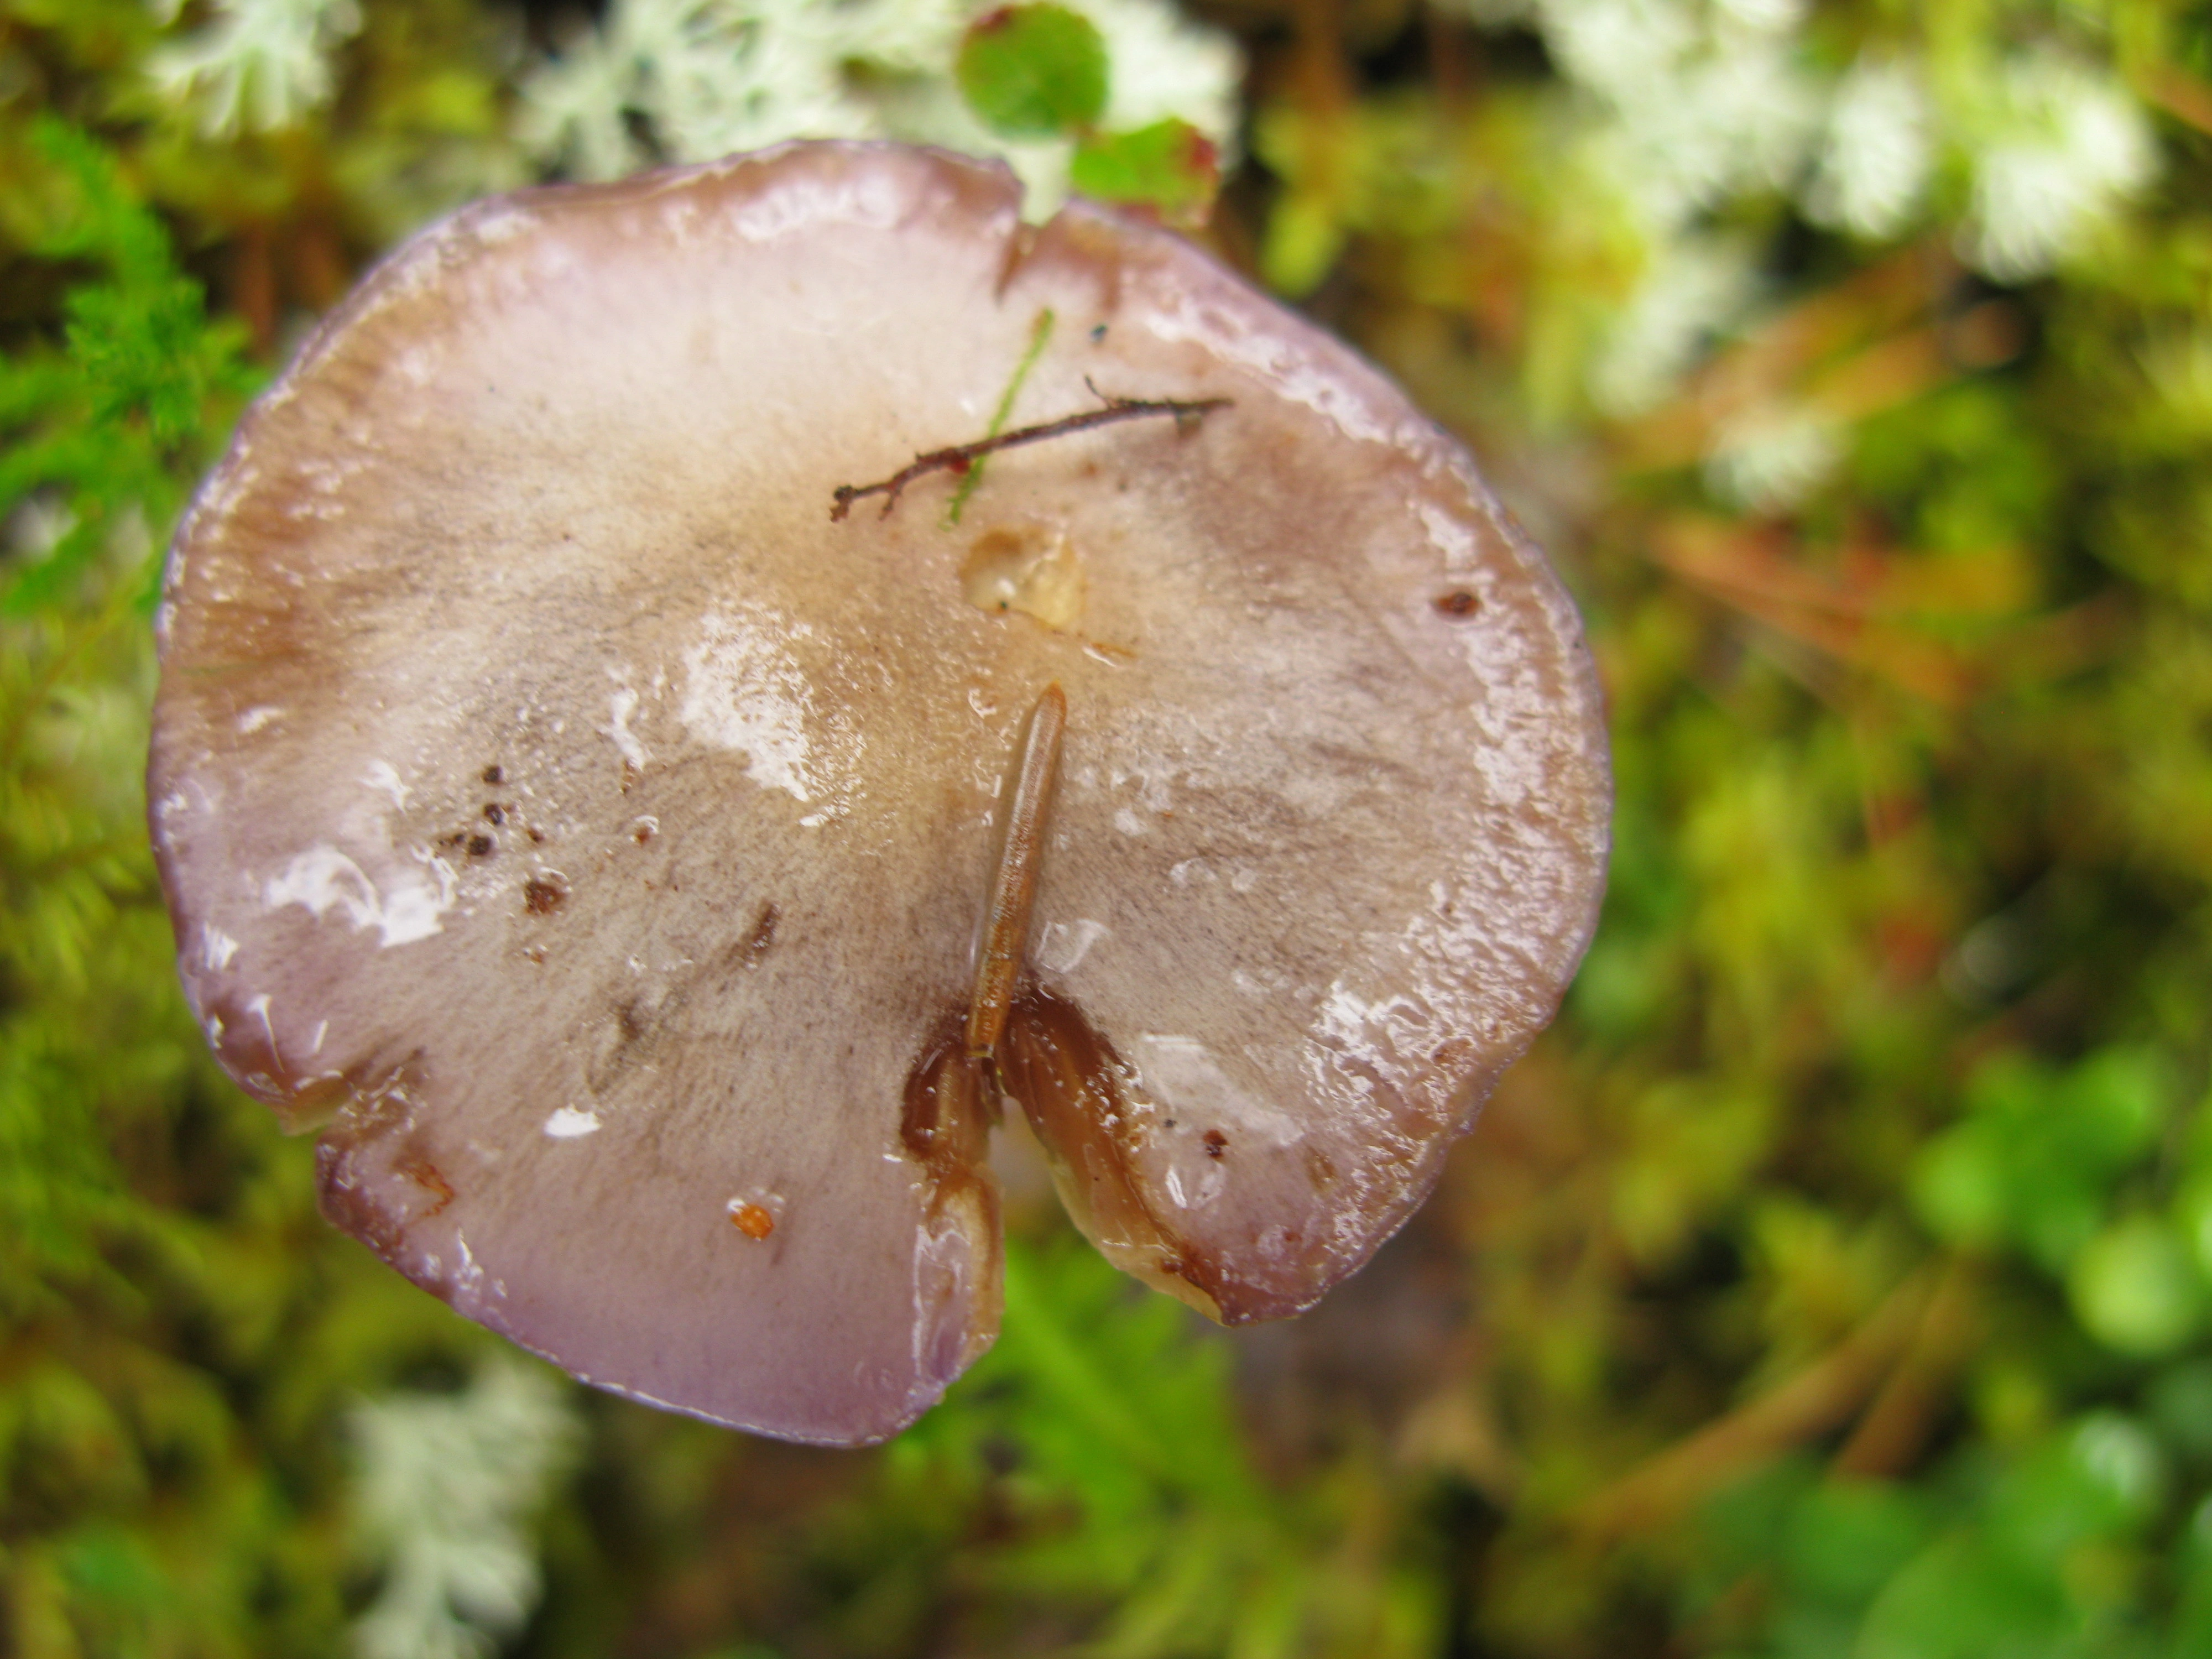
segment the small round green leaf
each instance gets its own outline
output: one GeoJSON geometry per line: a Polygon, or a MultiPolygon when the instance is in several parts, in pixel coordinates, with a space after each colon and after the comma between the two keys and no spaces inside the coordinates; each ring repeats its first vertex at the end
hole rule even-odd
{"type": "Polygon", "coordinates": [[[1108,59],[1103,40],[1094,25],[1079,13],[1055,3],[1034,3],[1003,7],[985,15],[970,26],[963,41],[956,68],[957,82],[974,111],[993,130],[1007,137],[1042,137],[1073,132],[1093,125],[1104,112],[1108,89],[1108,59]]]}
{"type": "Polygon", "coordinates": [[[1188,123],[1173,117],[1127,132],[1094,135],[1081,143],[1072,161],[1071,181],[1075,190],[1101,201],[1152,208],[1170,223],[1201,223],[1219,188],[1218,153],[1210,139],[1188,123]]]}
{"type": "Polygon", "coordinates": [[[2069,1277],[2075,1311],[2086,1328],[2106,1346],[2127,1353],[2156,1355],[2172,1352],[2191,1339],[2203,1325],[2206,1310],[2206,1287],[2182,1241],[2153,1217],[2136,1216],[2119,1221],[2082,1249],[2069,1277]]]}

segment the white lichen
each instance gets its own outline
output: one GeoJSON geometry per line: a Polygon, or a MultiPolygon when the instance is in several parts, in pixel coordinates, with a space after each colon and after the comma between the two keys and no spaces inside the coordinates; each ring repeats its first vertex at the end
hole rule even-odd
{"type": "Polygon", "coordinates": [[[1666,397],[1713,339],[1741,325],[1759,289],[1748,246],[1707,228],[1711,217],[1747,197],[1793,191],[1809,167],[1826,97],[1796,33],[1804,8],[1799,0],[1531,0],[1526,7],[1484,0],[1458,0],[1462,9],[1486,27],[1523,20],[1537,32],[1570,91],[1561,123],[1580,175],[1602,179],[1621,220],[1643,243],[1642,276],[1600,339],[1584,372],[1591,398],[1604,412],[1622,416],[1651,407],[1666,397]]]}
{"type": "Polygon", "coordinates": [[[1662,401],[1712,341],[1734,328],[1747,313],[1760,287],[1753,248],[1740,239],[1697,232],[1677,236],[1656,249],[1641,282],[1606,334],[1589,374],[1591,394],[1601,410],[1618,417],[1640,413],[1662,401]]]}
{"type": "Polygon", "coordinates": [[[0,524],[0,547],[24,565],[46,560],[79,523],[78,516],[58,491],[48,489],[34,490],[23,497],[0,524]]]}
{"type": "Polygon", "coordinates": [[[1931,94],[1934,78],[1905,44],[1870,46],[1842,74],[1826,68],[1806,29],[1807,0],[1441,0],[1485,28],[1527,27],[1539,35],[1562,82],[1551,117],[1560,151],[1601,177],[1620,222],[1642,240],[1644,277],[1589,360],[1585,382],[1601,410],[1620,415],[1648,407],[1668,393],[1705,342],[1745,325],[1759,286],[1730,275],[1708,244],[1713,224],[1759,200],[1794,199],[1812,223],[1875,241],[1905,235],[1928,210],[1947,157],[1972,179],[1971,198],[1957,234],[1964,258],[1999,281],[2024,281],[2078,255],[2156,173],[2155,143],[2142,106],[2110,72],[2046,45],[2024,47],[1997,76],[1995,97],[1967,106],[1974,81],[1947,103],[1931,94]]]}
{"type": "Polygon", "coordinates": [[[541,1585],[535,1547],[526,1529],[552,1479],[571,1456],[580,1429],[562,1389],[542,1368],[503,1357],[487,1362],[467,1389],[458,1394],[398,1393],[357,1407],[348,1421],[357,1463],[352,1506],[363,1547],[383,1568],[382,1588],[352,1630],[359,1659],[477,1659],[521,1626],[538,1601],[541,1585]]]}
{"type": "MultiPolygon", "coordinates": [[[[515,137],[540,166],[578,178],[613,179],[657,161],[697,161],[797,137],[872,137],[927,143],[1006,160],[1026,185],[1031,214],[1048,212],[1064,197],[1073,145],[1066,140],[1009,141],[985,129],[960,96],[952,72],[963,29],[988,6],[980,0],[615,0],[601,26],[584,28],[522,78],[515,137]]],[[[1126,130],[1173,115],[1190,122],[1226,153],[1237,130],[1241,57],[1226,34],[1188,22],[1166,0],[1082,0],[1079,6],[1104,37],[1109,62],[1109,126],[1126,130]]]]}
{"type": "Polygon", "coordinates": [[[1603,97],[1617,107],[1633,106],[1656,88],[1662,88],[1673,71],[1697,44],[1701,34],[1696,13],[1680,0],[1538,0],[1532,15],[1555,66],[1569,82],[1603,97]]]}
{"type": "Polygon", "coordinates": [[[1749,33],[1730,33],[1711,38],[1674,66],[1673,74],[1619,107],[1623,152],[1631,161],[1634,185],[1656,223],[1670,228],[1747,195],[1786,191],[1804,170],[1816,130],[1820,94],[1802,67],[1794,42],[1749,33]]]}
{"type": "Polygon", "coordinates": [[[801,135],[828,137],[870,136],[871,121],[865,106],[846,94],[841,62],[831,49],[824,17],[832,8],[812,0],[618,0],[601,28],[581,28],[555,58],[524,77],[515,136],[540,161],[581,179],[616,178],[656,160],[700,161],[801,135]],[[658,159],[640,141],[641,126],[662,154],[658,159]]]}
{"type": "Polygon", "coordinates": [[[1712,0],[1714,13],[1738,28],[1779,36],[1795,31],[1802,22],[1810,9],[1810,0],[1712,0]]]}
{"type": "Polygon", "coordinates": [[[2021,282],[2045,274],[2081,251],[2096,228],[2148,184],[2156,170],[2156,151],[2148,120],[2138,103],[2116,80],[2069,57],[2048,50],[2025,53],[2006,67],[1988,129],[1973,149],[1973,202],[1960,241],[1963,256],[1985,274],[2002,282],[2021,282]]]}
{"type": "Polygon", "coordinates": [[[1724,498],[1757,513],[1779,513],[1799,506],[1833,476],[1844,453],[1834,423],[1814,410],[1799,406],[1762,404],[1738,413],[1718,425],[1707,447],[1703,468],[1708,485],[1724,498]]]}
{"type": "Polygon", "coordinates": [[[1110,70],[1107,125],[1120,129],[1137,128],[1172,116],[1186,120],[1231,156],[1240,119],[1241,53],[1231,38],[1220,31],[1193,22],[1174,6],[1158,0],[1079,0],[1077,6],[1099,29],[1107,46],[1110,70]]]}
{"type": "Polygon", "coordinates": [[[1862,59],[1838,86],[1820,137],[1818,161],[1802,196],[1802,205],[1812,222],[1872,240],[1893,238],[1907,227],[1923,202],[1936,160],[1935,112],[1917,72],[1904,62],[1862,59]]]}
{"type": "Polygon", "coordinates": [[[331,56],[362,27],[356,0],[215,0],[210,21],[186,39],[157,49],[148,59],[147,74],[164,99],[189,111],[203,133],[215,138],[286,129],[330,100],[334,87],[331,56]]]}

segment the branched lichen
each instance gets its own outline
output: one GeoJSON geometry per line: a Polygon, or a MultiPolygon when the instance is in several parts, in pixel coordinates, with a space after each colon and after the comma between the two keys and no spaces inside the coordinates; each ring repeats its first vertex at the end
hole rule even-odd
{"type": "Polygon", "coordinates": [[[191,107],[203,133],[212,138],[282,131],[329,100],[335,88],[331,55],[362,27],[357,0],[216,0],[210,21],[188,37],[157,52],[147,64],[150,81],[164,97],[191,107]]]}
{"type": "Polygon", "coordinates": [[[535,1545],[527,1529],[551,1480],[572,1458],[580,1429],[561,1387],[535,1366],[505,1358],[487,1361],[465,1391],[447,1395],[396,1393],[362,1404],[349,1419],[358,1470],[353,1504],[365,1551],[381,1566],[381,1587],[355,1626],[355,1648],[362,1659],[474,1659],[519,1629],[538,1600],[540,1585],[535,1545]]]}
{"type": "MultiPolygon", "coordinates": [[[[1048,212],[1066,193],[1074,145],[1069,137],[1012,139],[989,131],[967,106],[952,79],[962,32],[988,7],[975,0],[616,0],[601,23],[573,30],[555,53],[523,75],[515,134],[540,164],[582,178],[617,178],[653,161],[702,161],[796,137],[889,137],[1006,158],[1030,188],[1030,212],[1048,212]]],[[[1235,144],[1241,55],[1226,36],[1189,21],[1163,0],[1085,0],[1082,6],[1104,37],[1112,68],[1106,124],[1131,130],[1170,116],[1185,119],[1223,150],[1235,144]]]]}

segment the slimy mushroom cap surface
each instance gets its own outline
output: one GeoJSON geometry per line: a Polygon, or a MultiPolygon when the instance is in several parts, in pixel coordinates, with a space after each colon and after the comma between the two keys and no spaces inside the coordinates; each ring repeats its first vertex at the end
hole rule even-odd
{"type": "Polygon", "coordinates": [[[455,1308],[604,1386],[763,1433],[840,1443],[884,1437],[932,1404],[997,1328],[999,1219],[981,1152],[996,1085],[1030,1115],[1075,1217],[1119,1265],[1231,1323],[1297,1312],[1356,1267],[1419,1202],[1497,1076],[1550,1017],[1589,936],[1601,884],[1609,795],[1598,693],[1571,603],[1455,447],[1359,359],[1168,234],[1079,204],[1032,228],[1003,169],[900,148],[817,143],[605,186],[549,190],[478,204],[419,237],[374,274],[252,411],[179,532],[168,574],[149,800],[189,996],[225,1066],[297,1125],[316,1125],[325,1212],[455,1308]],[[1046,685],[1063,689],[1066,723],[1021,980],[992,1065],[955,1077],[1017,741],[1046,685]],[[832,493],[983,433],[1048,313],[1050,327],[1011,417],[1038,422],[1121,398],[1231,401],[1199,419],[1129,421],[996,454],[950,525],[951,472],[830,520],[832,493]]]}

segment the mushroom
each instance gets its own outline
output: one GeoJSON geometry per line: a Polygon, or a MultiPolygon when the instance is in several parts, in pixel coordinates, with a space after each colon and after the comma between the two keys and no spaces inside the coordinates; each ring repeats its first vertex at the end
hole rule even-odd
{"type": "Polygon", "coordinates": [[[1003,1095],[1028,1115],[1075,1219],[1118,1266],[1229,1324],[1296,1313],[1358,1266],[1420,1201],[1494,1080],[1553,1014],[1594,923],[1610,798],[1598,692],[1571,600],[1457,448],[1358,357],[1164,231],[1080,203],[1031,228],[1006,169],[911,148],[809,143],[605,186],[550,188],[478,204],[417,237],[365,281],[250,414],[177,535],[162,599],[149,813],[191,1004],[225,1067],[294,1127],[314,1127],[325,1213],[457,1310],[615,1391],[771,1436],[845,1444],[886,1437],[931,1405],[996,1333],[1000,1242],[987,1137],[1003,1095]],[[985,447],[992,410],[1018,386],[1012,426],[985,447]]]}

